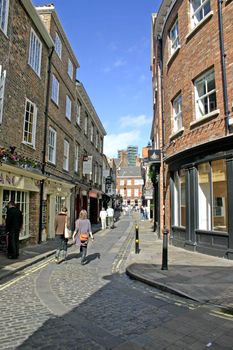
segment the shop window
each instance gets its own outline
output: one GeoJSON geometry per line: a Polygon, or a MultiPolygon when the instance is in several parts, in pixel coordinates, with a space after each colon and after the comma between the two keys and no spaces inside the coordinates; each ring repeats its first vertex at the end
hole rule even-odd
{"type": "Polygon", "coordinates": [[[215,231],[224,231],[224,232],[228,230],[228,224],[227,219],[228,215],[227,202],[227,183],[226,164],[225,160],[217,160],[210,163],[203,163],[198,166],[198,197],[199,211],[198,209],[199,217],[199,229],[215,231]]]}
{"type": "Polygon", "coordinates": [[[2,224],[5,224],[6,220],[7,210],[7,206],[9,202],[9,201],[13,201],[17,204],[23,215],[23,227],[20,233],[20,239],[27,238],[29,235],[29,195],[27,192],[19,191],[3,190],[2,211],[2,224]]]}
{"type": "Polygon", "coordinates": [[[185,227],[186,225],[186,205],[185,184],[185,173],[182,169],[180,172],[175,172],[174,177],[174,225],[177,226],[181,226],[185,227]]]}
{"type": "Polygon", "coordinates": [[[55,214],[59,214],[57,213],[61,212],[62,207],[65,206],[65,197],[60,196],[56,196],[55,203],[55,214]]]}

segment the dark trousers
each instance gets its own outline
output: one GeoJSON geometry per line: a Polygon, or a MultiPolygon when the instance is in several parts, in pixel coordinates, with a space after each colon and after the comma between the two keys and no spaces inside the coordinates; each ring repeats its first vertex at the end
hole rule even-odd
{"type": "Polygon", "coordinates": [[[19,231],[12,231],[8,233],[8,257],[14,258],[18,258],[19,254],[19,231]]]}
{"type": "Polygon", "coordinates": [[[81,262],[84,262],[85,259],[87,254],[87,245],[82,245],[81,243],[80,248],[81,258],[81,262]]]}
{"type": "Polygon", "coordinates": [[[67,252],[67,245],[68,239],[63,236],[65,235],[58,235],[57,234],[56,239],[58,243],[58,245],[55,256],[57,257],[55,258],[59,258],[61,254],[63,259],[64,257],[65,259],[67,252]]]}

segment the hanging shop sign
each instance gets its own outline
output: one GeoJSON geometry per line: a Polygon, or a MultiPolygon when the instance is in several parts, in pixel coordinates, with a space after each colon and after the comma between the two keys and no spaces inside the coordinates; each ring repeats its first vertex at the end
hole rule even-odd
{"type": "Polygon", "coordinates": [[[94,157],[90,156],[84,156],[83,159],[83,175],[88,175],[92,174],[92,158],[94,157]]]}

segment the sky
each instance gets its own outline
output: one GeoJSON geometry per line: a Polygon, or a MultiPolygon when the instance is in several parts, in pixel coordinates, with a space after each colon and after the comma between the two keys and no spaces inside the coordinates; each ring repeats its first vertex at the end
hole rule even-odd
{"type": "MultiPolygon", "coordinates": [[[[152,94],[152,81],[150,67],[151,23],[151,14],[157,12],[160,5],[160,0],[119,0],[115,1],[107,0],[53,0],[57,13],[68,39],[80,65],[77,71],[77,79],[81,81],[107,133],[104,139],[104,153],[109,157],[117,157],[117,149],[126,149],[128,145],[138,146],[140,155],[142,147],[146,146],[150,140],[150,136],[152,121],[152,109],[153,105],[152,94]]],[[[50,2],[41,0],[33,0],[34,5],[43,5],[50,2]]]]}

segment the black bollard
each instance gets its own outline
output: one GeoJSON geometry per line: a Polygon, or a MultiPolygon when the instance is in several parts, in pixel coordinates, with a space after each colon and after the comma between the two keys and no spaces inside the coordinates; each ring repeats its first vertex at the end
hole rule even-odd
{"type": "Polygon", "coordinates": [[[163,236],[163,244],[162,261],[162,265],[161,270],[168,270],[168,231],[166,227],[164,227],[163,236]]]}
{"type": "Polygon", "coordinates": [[[135,254],[139,254],[139,232],[138,225],[136,225],[135,228],[135,254]]]}

